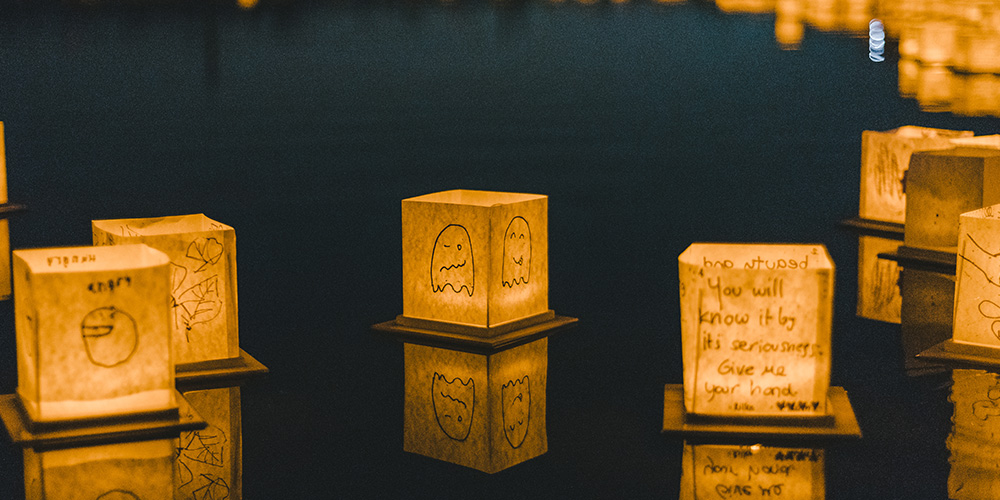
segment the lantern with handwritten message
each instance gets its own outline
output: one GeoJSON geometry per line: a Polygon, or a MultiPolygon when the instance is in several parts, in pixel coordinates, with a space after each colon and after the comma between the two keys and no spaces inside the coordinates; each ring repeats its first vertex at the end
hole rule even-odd
{"type": "Polygon", "coordinates": [[[862,163],[859,217],[882,221],[900,223],[904,223],[906,199],[903,178],[913,152],[919,150],[946,149],[952,147],[948,139],[954,137],[973,136],[973,131],[957,131],[910,126],[906,126],[884,132],[874,131],[863,131],[862,136],[862,163]]]}
{"type": "Polygon", "coordinates": [[[242,499],[242,452],[240,386],[189,391],[182,393],[184,397],[209,425],[203,429],[181,433],[176,445],[177,477],[177,498],[190,499],[242,499]]]}
{"type": "Polygon", "coordinates": [[[825,454],[824,449],[779,447],[758,445],[695,444],[685,443],[683,450],[680,499],[685,500],[748,498],[780,498],[786,500],[822,500],[825,496],[825,454]]]}
{"type": "Polygon", "coordinates": [[[169,327],[169,259],[163,253],[144,245],[125,245],[113,247],[74,247],[14,251],[15,324],[17,334],[18,394],[32,422],[47,422],[144,412],[177,412],[169,327]]]}
{"type": "Polygon", "coordinates": [[[155,218],[102,220],[92,221],[94,245],[113,245],[133,243],[144,243],[165,253],[170,259],[171,324],[176,362],[179,370],[207,362],[239,357],[236,252],[235,232],[233,228],[213,220],[201,214],[155,218]]]}
{"type": "Polygon", "coordinates": [[[403,293],[403,315],[397,318],[398,324],[482,336],[491,336],[550,319],[555,315],[548,308],[548,258],[547,197],[542,195],[462,190],[452,190],[402,200],[403,293]]]}
{"type": "Polygon", "coordinates": [[[546,414],[547,356],[547,338],[542,338],[507,350],[481,354],[408,343],[404,344],[405,368],[404,450],[492,473],[496,472],[545,453],[547,449],[546,414]]]}
{"type": "Polygon", "coordinates": [[[737,417],[812,417],[829,414],[827,397],[830,373],[831,320],[834,276],[834,265],[823,245],[734,244],[694,243],[679,256],[679,266],[684,387],[684,406],[687,412],[694,415],[737,417]]]}
{"type": "MultiPolygon", "coordinates": [[[[30,500],[59,499],[130,500],[174,500],[174,443],[169,438],[151,441],[129,442],[86,447],[37,451],[31,448],[24,449],[25,499],[30,500]]],[[[217,496],[200,496],[196,498],[233,498],[217,496]]]]}
{"type": "Polygon", "coordinates": [[[1000,202],[1000,150],[981,148],[959,147],[941,151],[921,151],[913,154],[907,176],[907,191],[909,199],[907,206],[904,242],[907,246],[954,253],[958,234],[959,218],[961,214],[1000,202]]]}

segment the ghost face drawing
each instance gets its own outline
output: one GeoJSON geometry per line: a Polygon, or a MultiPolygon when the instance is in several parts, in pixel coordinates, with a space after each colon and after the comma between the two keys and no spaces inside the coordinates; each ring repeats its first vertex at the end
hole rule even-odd
{"type": "Polygon", "coordinates": [[[432,402],[437,421],[441,429],[449,438],[459,441],[464,441],[470,433],[475,403],[475,385],[471,376],[466,382],[457,377],[450,380],[444,375],[435,372],[432,378],[432,402]]]}
{"type": "Polygon", "coordinates": [[[469,234],[464,227],[456,224],[450,224],[440,232],[434,244],[431,261],[431,283],[433,292],[443,292],[449,289],[455,293],[465,292],[472,297],[474,290],[474,266],[472,248],[469,234]]]}
{"type": "Polygon", "coordinates": [[[504,287],[512,288],[517,285],[522,285],[528,283],[530,272],[531,249],[530,230],[527,222],[522,216],[517,216],[512,219],[507,228],[504,237],[502,268],[502,283],[504,287]]]}
{"type": "Polygon", "coordinates": [[[526,375],[520,379],[508,381],[501,387],[501,397],[502,423],[506,439],[513,449],[522,445],[526,436],[530,413],[530,392],[529,377],[526,375]]]}

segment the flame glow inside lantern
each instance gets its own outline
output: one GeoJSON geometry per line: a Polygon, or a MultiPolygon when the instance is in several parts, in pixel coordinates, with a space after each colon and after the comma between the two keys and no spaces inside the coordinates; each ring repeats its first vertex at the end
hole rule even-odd
{"type": "Polygon", "coordinates": [[[906,246],[954,251],[958,236],[959,219],[961,214],[1000,202],[1000,150],[981,148],[960,147],[941,151],[921,151],[913,154],[907,176],[907,191],[910,202],[907,206],[904,242],[906,246]]]}
{"type": "Polygon", "coordinates": [[[13,252],[18,368],[18,393],[32,420],[38,422],[176,409],[169,325],[169,261],[163,253],[142,244],[113,247],[84,247],[20,250],[13,252]]]}
{"type": "Polygon", "coordinates": [[[489,354],[477,354],[413,344],[404,344],[405,368],[404,450],[493,473],[547,452],[546,411],[547,357],[547,339],[543,338],[510,349],[489,354]]]}
{"type": "Polygon", "coordinates": [[[96,446],[42,451],[26,448],[24,453],[26,500],[83,498],[101,500],[173,500],[174,458],[175,451],[172,439],[111,444],[96,446]]]}
{"type": "Polygon", "coordinates": [[[212,498],[217,499],[230,498],[237,499],[242,498],[242,452],[240,387],[225,387],[185,392],[184,397],[209,425],[203,430],[182,432],[177,442],[177,498],[212,498]]]}
{"type": "Polygon", "coordinates": [[[828,414],[827,394],[830,374],[830,344],[834,265],[823,245],[730,244],[694,243],[679,256],[680,297],[685,410],[690,413],[717,416],[819,416],[828,414]]]}
{"type": "Polygon", "coordinates": [[[170,258],[171,324],[176,363],[184,364],[239,357],[236,250],[235,230],[231,227],[213,220],[201,214],[157,218],[100,220],[92,221],[94,245],[110,245],[142,243],[164,252],[170,258]]]}
{"type": "Polygon", "coordinates": [[[781,498],[787,500],[820,500],[825,498],[825,453],[823,449],[778,447],[757,445],[735,445],[691,444],[685,443],[683,451],[680,499],[685,500],[745,498],[781,498]]]}
{"type": "Polygon", "coordinates": [[[403,317],[469,325],[484,328],[505,324],[548,313],[548,262],[547,197],[542,195],[460,190],[453,190],[402,200],[403,317]]]}
{"type": "Polygon", "coordinates": [[[872,131],[863,131],[862,136],[862,166],[859,216],[864,218],[882,221],[904,223],[906,197],[904,193],[903,178],[913,152],[920,150],[944,149],[952,147],[948,139],[955,137],[972,137],[973,131],[956,131],[910,126],[906,126],[884,132],[872,131]]]}

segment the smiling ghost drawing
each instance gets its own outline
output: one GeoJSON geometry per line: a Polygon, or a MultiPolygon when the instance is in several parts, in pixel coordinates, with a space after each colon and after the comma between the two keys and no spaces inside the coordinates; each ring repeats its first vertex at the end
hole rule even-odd
{"type": "Polygon", "coordinates": [[[431,260],[431,283],[433,292],[443,292],[449,286],[454,293],[459,293],[464,289],[469,296],[473,296],[474,288],[474,265],[471,241],[468,231],[462,225],[448,224],[439,234],[434,244],[431,260]]]}
{"type": "Polygon", "coordinates": [[[526,375],[520,379],[508,381],[501,387],[501,405],[503,429],[508,443],[514,448],[520,447],[523,443],[526,436],[530,413],[530,392],[529,377],[526,375]]]}
{"type": "Polygon", "coordinates": [[[503,257],[502,264],[502,285],[511,289],[516,285],[527,283],[529,279],[531,255],[531,241],[530,230],[527,222],[522,216],[515,216],[509,224],[504,235],[503,257]]]}
{"type": "Polygon", "coordinates": [[[436,419],[441,429],[449,438],[459,441],[464,441],[470,433],[475,404],[475,384],[471,377],[465,382],[459,377],[449,380],[442,374],[435,372],[432,378],[432,401],[436,419]]]}

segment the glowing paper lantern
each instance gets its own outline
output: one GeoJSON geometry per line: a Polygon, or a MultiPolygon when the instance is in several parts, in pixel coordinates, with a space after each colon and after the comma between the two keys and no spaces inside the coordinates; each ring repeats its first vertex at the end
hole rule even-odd
{"type": "Polygon", "coordinates": [[[902,243],[897,240],[861,235],[859,239],[858,250],[859,257],[858,270],[858,290],[857,315],[865,318],[900,324],[902,301],[899,283],[900,272],[896,261],[879,258],[877,254],[895,252],[902,243]]]}
{"type": "Polygon", "coordinates": [[[977,500],[987,498],[996,498],[1000,493],[1000,427],[1000,378],[996,374],[978,370],[956,369],[952,373],[953,381],[950,400],[954,403],[953,426],[947,441],[950,469],[947,484],[950,500],[977,500]]]}
{"type": "MultiPolygon", "coordinates": [[[[90,447],[37,451],[31,448],[24,449],[25,491],[27,500],[61,499],[127,500],[174,500],[174,442],[168,438],[161,440],[111,444],[90,447]]],[[[202,498],[227,498],[223,497],[197,497],[202,498]]]]}
{"type": "Polygon", "coordinates": [[[240,357],[238,326],[236,250],[235,232],[233,228],[213,220],[201,214],[156,218],[100,220],[92,221],[94,245],[113,245],[143,243],[161,251],[169,257],[170,273],[169,282],[172,308],[170,322],[172,330],[175,359],[181,370],[203,362],[240,357]]]}
{"type": "Polygon", "coordinates": [[[787,500],[820,500],[825,498],[825,453],[823,449],[778,447],[757,445],[691,444],[685,443],[683,450],[680,499],[687,500],[745,498],[781,498],[787,500]]]}
{"type": "Polygon", "coordinates": [[[954,63],[955,69],[971,73],[1000,73],[1000,57],[996,56],[1000,53],[1000,33],[983,30],[965,30],[958,35],[957,46],[957,51],[954,63]]]}
{"type": "Polygon", "coordinates": [[[694,243],[679,256],[679,266],[684,387],[684,408],[693,415],[737,417],[817,417],[831,414],[827,398],[830,377],[831,329],[834,265],[823,245],[730,244],[694,243]]]}
{"type": "Polygon", "coordinates": [[[958,236],[959,218],[961,214],[1000,202],[1000,150],[960,147],[948,150],[917,152],[913,154],[907,176],[907,193],[909,200],[906,211],[906,222],[904,241],[906,246],[950,252],[954,252],[958,236]]]}
{"type": "Polygon", "coordinates": [[[547,354],[547,338],[542,339],[498,352],[479,354],[408,343],[404,344],[405,370],[404,450],[492,473],[496,472],[545,453],[547,449],[546,414],[547,354]]]}
{"type": "Polygon", "coordinates": [[[1000,256],[1000,205],[994,205],[960,215],[957,255],[953,341],[1000,348],[1000,256]]]}
{"type": "Polygon", "coordinates": [[[15,318],[17,335],[18,376],[18,395],[32,421],[40,423],[143,412],[163,412],[177,414],[169,324],[169,259],[163,253],[143,245],[124,245],[113,247],[72,247],[14,251],[15,318]]]}
{"type": "Polygon", "coordinates": [[[903,179],[914,151],[924,150],[945,149],[953,147],[948,138],[972,136],[972,131],[957,131],[909,126],[882,132],[865,130],[862,134],[862,165],[859,214],[861,218],[890,222],[903,223],[905,219],[906,196],[904,192],[903,179]]]}
{"type": "Polygon", "coordinates": [[[242,456],[240,388],[236,386],[183,392],[184,396],[191,405],[209,424],[205,429],[181,433],[176,445],[177,498],[188,499],[242,499],[242,456]]]}
{"type": "Polygon", "coordinates": [[[484,336],[493,335],[552,318],[554,314],[548,308],[548,270],[547,197],[542,195],[460,190],[453,190],[402,200],[403,293],[403,315],[396,319],[399,324],[484,336]]]}

